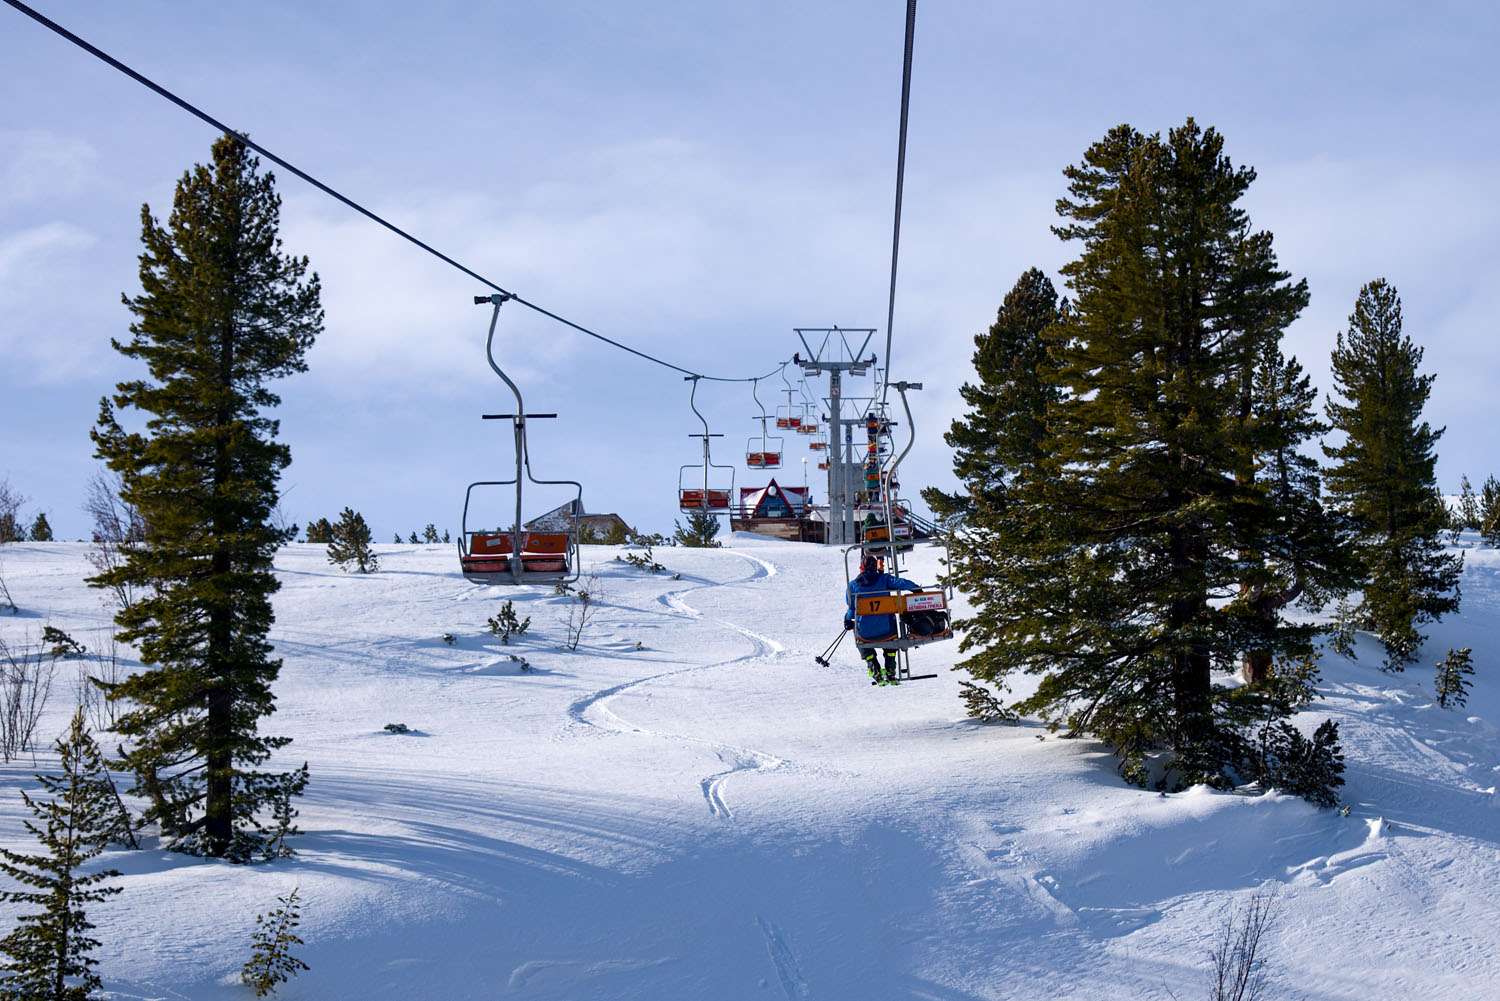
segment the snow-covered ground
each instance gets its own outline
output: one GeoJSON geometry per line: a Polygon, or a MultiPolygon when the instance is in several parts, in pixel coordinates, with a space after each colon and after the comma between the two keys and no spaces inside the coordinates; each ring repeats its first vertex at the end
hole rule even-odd
{"type": "MultiPolygon", "coordinates": [[[[292,545],[279,554],[274,643],[285,663],[268,732],[294,737],[278,765],[311,764],[294,859],[240,867],[152,850],[108,852],[125,892],[91,908],[108,996],[124,999],[248,998],[239,977],[256,919],[294,886],[304,901],[301,956],[312,968],[279,990],[283,999],[851,999],[1203,998],[1206,949],[1230,912],[1267,883],[1279,886],[1280,914],[1265,945],[1280,997],[1309,999],[1494,998],[1500,978],[1500,684],[1500,553],[1466,546],[1463,611],[1434,628],[1417,670],[1385,676],[1376,646],[1362,638],[1359,662],[1325,656],[1323,700],[1302,721],[1338,718],[1346,751],[1348,816],[1283,796],[1191,791],[1170,797],[1125,786],[1098,744],[1058,739],[1037,725],[984,726],[964,717],[951,643],[921,649],[913,665],[940,678],[874,689],[846,643],[826,669],[812,660],[840,631],[844,574],[838,551],[735,535],[724,550],[658,550],[670,573],[653,576],[615,561],[612,547],[587,547],[603,597],[577,651],[561,649],[569,600],[542,588],[483,588],[463,581],[449,546],[382,546],[378,573],[350,576],[327,564],[322,545],[292,545]],[[1468,708],[1454,713],[1433,704],[1431,666],[1452,646],[1472,646],[1477,670],[1468,708]],[[531,628],[504,646],[484,625],[508,597],[531,628]]],[[[86,545],[21,543],[0,548],[6,582],[23,614],[0,616],[0,635],[14,648],[54,624],[94,649],[110,621],[100,593],[84,587],[86,545]]],[[[19,795],[0,794],[0,845],[29,850],[19,795]]],[[[72,702],[72,663],[61,662],[44,738],[60,733],[72,702]]],[[[45,752],[0,767],[0,788],[29,787],[54,758],[45,752]]],[[[920,548],[906,575],[932,580],[938,552],[920,548]]]]}

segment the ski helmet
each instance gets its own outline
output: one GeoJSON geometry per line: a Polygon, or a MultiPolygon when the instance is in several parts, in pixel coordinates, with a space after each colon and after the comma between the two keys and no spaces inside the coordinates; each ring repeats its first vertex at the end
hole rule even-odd
{"type": "Polygon", "coordinates": [[[879,568],[879,564],[876,556],[872,554],[866,554],[863,558],[860,565],[861,572],[870,573],[876,572],[879,568]]]}

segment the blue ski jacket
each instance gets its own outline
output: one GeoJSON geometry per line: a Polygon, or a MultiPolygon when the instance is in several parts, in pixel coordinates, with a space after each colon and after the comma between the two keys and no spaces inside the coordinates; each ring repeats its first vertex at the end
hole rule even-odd
{"type": "Polygon", "coordinates": [[[849,583],[846,593],[847,617],[855,619],[858,639],[865,640],[884,638],[897,631],[894,614],[860,616],[855,613],[857,596],[872,594],[881,594],[895,590],[920,590],[920,586],[908,580],[886,573],[873,573],[863,572],[849,583]]]}

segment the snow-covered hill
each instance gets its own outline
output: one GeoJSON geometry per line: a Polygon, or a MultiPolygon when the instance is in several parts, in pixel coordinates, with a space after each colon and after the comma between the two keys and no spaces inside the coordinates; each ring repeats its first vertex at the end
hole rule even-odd
{"type": "MultiPolygon", "coordinates": [[[[1312,999],[1493,998],[1500,979],[1500,731],[1494,654],[1500,650],[1500,553],[1468,548],[1462,613],[1436,627],[1421,660],[1431,665],[1451,646],[1473,646],[1477,673],[1468,709],[1448,712],[1432,703],[1430,666],[1388,677],[1370,643],[1357,663],[1324,657],[1324,700],[1303,721],[1334,715],[1343,725],[1349,815],[1288,798],[1195,790],[1169,797],[1124,786],[1099,745],[1059,739],[1035,724],[1001,728],[968,721],[958,698],[954,643],[919,650],[914,664],[941,677],[894,688],[871,688],[847,643],[825,669],[812,660],[840,631],[844,574],[839,552],[736,535],[725,550],[659,550],[670,574],[651,575],[619,563],[609,547],[587,547],[603,597],[577,651],[561,649],[569,599],[540,588],[482,588],[462,581],[449,546],[381,546],[379,573],[348,576],[326,563],[322,546],[292,545],[279,554],[274,642],[285,663],[269,731],[294,737],[280,764],[311,763],[295,860],[239,867],[150,850],[107,854],[125,892],[92,908],[106,990],[116,999],[248,998],[238,979],[257,917],[295,885],[304,901],[301,956],[312,968],[279,991],[287,999],[815,999],[1203,998],[1204,953],[1234,907],[1269,882],[1279,887],[1280,915],[1266,943],[1279,997],[1312,999]],[[484,625],[507,597],[532,626],[505,646],[484,625]]],[[[10,646],[36,641],[47,622],[96,648],[110,619],[98,592],[85,588],[85,545],[5,545],[2,570],[22,615],[0,617],[0,634],[10,646]]],[[[43,734],[59,734],[71,709],[73,665],[63,661],[43,734]]],[[[0,844],[28,847],[19,795],[0,794],[0,844]]],[[[0,766],[0,788],[31,787],[52,756],[0,766]]],[[[938,553],[917,551],[906,575],[931,581],[938,553]]]]}

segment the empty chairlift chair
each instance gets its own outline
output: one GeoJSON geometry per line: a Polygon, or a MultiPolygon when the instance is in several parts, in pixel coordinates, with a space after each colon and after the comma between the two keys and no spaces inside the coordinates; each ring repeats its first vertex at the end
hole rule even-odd
{"type": "Polygon", "coordinates": [[[515,414],[483,414],[484,420],[511,420],[515,452],[515,476],[509,480],[472,482],[466,491],[460,536],[457,541],[462,573],[467,580],[488,585],[546,584],[572,580],[579,577],[578,516],[584,512],[581,499],[582,485],[576,481],[536,479],[530,470],[526,431],[527,420],[553,418],[555,414],[526,414],[519,388],[501,369],[493,357],[494,336],[500,305],[511,296],[500,294],[475,298],[476,304],[493,303],[493,310],[486,347],[487,361],[515,395],[515,414]],[[524,529],[522,519],[524,482],[545,486],[568,486],[574,488],[567,524],[536,530],[524,529]],[[477,495],[502,494],[508,499],[512,492],[513,487],[514,509],[510,526],[479,521],[474,502],[477,495]]]}
{"type": "Polygon", "coordinates": [[[756,393],[756,384],[759,380],[752,380],[752,396],[762,412],[758,418],[761,428],[759,435],[750,437],[747,441],[746,452],[746,466],[752,469],[776,470],[782,466],[783,438],[775,436],[767,436],[767,426],[772,418],[767,414],[756,393]]]}
{"type": "Polygon", "coordinates": [[[729,514],[734,490],[734,466],[714,465],[711,460],[710,439],[724,435],[710,433],[706,418],[696,409],[695,396],[699,376],[693,375],[685,378],[692,383],[690,406],[703,425],[703,433],[693,433],[688,436],[702,438],[702,463],[688,464],[680,467],[678,493],[680,510],[685,512],[702,511],[715,514],[729,514]]]}

